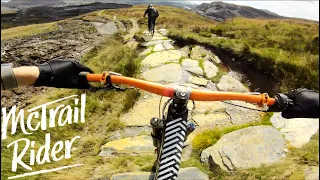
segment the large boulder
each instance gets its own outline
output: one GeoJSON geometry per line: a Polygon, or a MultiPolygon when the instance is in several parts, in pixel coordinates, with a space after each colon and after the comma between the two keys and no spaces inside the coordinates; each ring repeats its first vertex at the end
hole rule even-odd
{"type": "Polygon", "coordinates": [[[274,114],[270,119],[270,120],[274,127],[278,128],[290,145],[294,147],[300,147],[305,144],[309,142],[311,138],[319,129],[319,118],[314,119],[310,118],[300,118],[286,119],[281,116],[281,113],[274,113],[274,114]]]}
{"type": "Polygon", "coordinates": [[[141,135],[143,136],[132,137],[134,138],[128,138],[112,141],[107,143],[101,147],[101,151],[98,156],[111,157],[123,154],[133,155],[142,154],[153,154],[155,149],[153,145],[153,141],[151,136],[141,135]]]}
{"type": "Polygon", "coordinates": [[[273,127],[269,126],[254,126],[234,131],[223,136],[217,143],[210,147],[202,151],[201,156],[201,161],[208,163],[212,166],[217,165],[224,170],[235,170],[235,168],[247,168],[258,167],[263,164],[267,164],[272,163],[279,161],[283,154],[284,145],[284,141],[281,134],[278,130],[273,127]]]}
{"type": "Polygon", "coordinates": [[[197,60],[187,59],[183,59],[182,62],[182,68],[187,71],[197,75],[201,75],[201,76],[203,75],[203,71],[199,66],[199,62],[197,60]]]}
{"type": "MultiPolygon", "coordinates": [[[[195,167],[189,167],[185,168],[181,168],[179,171],[178,175],[177,180],[207,180],[209,179],[208,176],[197,168],[195,167]]],[[[128,172],[126,173],[116,174],[111,177],[111,180],[124,180],[122,179],[129,180],[153,180],[154,178],[154,174],[149,172],[128,172]]]]}
{"type": "Polygon", "coordinates": [[[206,61],[203,63],[205,74],[206,72],[206,76],[209,78],[211,78],[217,75],[218,71],[219,71],[217,67],[212,63],[208,61],[206,61]]]}
{"type": "Polygon", "coordinates": [[[223,75],[220,80],[218,84],[217,85],[218,90],[223,91],[242,92],[250,92],[242,85],[243,84],[231,76],[229,75],[223,75]]]}
{"type": "Polygon", "coordinates": [[[192,59],[202,60],[201,59],[205,61],[210,61],[210,60],[216,63],[221,63],[220,59],[213,53],[209,50],[201,46],[195,46],[194,48],[193,46],[190,57],[192,59]]]}
{"type": "Polygon", "coordinates": [[[208,84],[208,80],[206,80],[206,79],[193,76],[192,76],[190,77],[189,77],[188,81],[192,83],[197,85],[206,86],[208,84]]]}
{"type": "Polygon", "coordinates": [[[147,71],[142,74],[143,78],[147,80],[147,81],[158,82],[178,82],[181,80],[182,72],[180,64],[168,64],[155,68],[151,69],[147,71]],[[169,72],[171,73],[168,73],[169,72]]]}

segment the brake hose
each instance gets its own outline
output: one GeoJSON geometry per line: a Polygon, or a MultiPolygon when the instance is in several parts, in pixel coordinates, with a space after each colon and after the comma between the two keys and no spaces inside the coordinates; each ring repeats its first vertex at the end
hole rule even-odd
{"type": "Polygon", "coordinates": [[[263,112],[268,112],[263,110],[251,108],[239,105],[234,104],[229,102],[223,101],[222,102],[224,103],[239,107],[251,110],[263,112]]]}

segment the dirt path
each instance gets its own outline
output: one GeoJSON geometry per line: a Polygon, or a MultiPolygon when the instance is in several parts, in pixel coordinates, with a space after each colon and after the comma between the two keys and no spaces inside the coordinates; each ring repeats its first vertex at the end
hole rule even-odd
{"type": "Polygon", "coordinates": [[[124,39],[124,42],[126,42],[132,39],[136,33],[140,30],[139,26],[136,20],[134,19],[129,19],[132,23],[132,27],[129,31],[127,35],[125,35],[123,39],[124,39]]]}

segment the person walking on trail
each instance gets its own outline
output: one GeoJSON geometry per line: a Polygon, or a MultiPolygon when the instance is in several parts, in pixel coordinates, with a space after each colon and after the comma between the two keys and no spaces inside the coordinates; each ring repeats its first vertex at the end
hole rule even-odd
{"type": "Polygon", "coordinates": [[[150,4],[149,3],[147,10],[145,12],[143,17],[147,16],[145,15],[148,14],[148,28],[150,32],[151,30],[151,23],[153,23],[154,24],[154,28],[155,26],[155,22],[157,18],[159,15],[158,11],[150,4]]]}

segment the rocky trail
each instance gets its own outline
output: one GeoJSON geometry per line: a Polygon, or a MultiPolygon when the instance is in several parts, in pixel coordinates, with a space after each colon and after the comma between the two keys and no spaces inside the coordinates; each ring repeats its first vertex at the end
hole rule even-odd
{"type": "MultiPolygon", "coordinates": [[[[141,63],[142,67],[140,78],[153,82],[174,86],[180,85],[208,91],[220,91],[247,92],[251,91],[245,85],[241,83],[241,78],[234,72],[228,72],[224,70],[221,60],[209,50],[204,47],[188,45],[181,48],[176,46],[174,41],[166,36],[168,32],[166,29],[160,29],[155,32],[153,38],[147,31],[143,32],[142,37],[145,42],[141,43],[141,46],[146,48],[139,54],[143,59],[141,63]]],[[[312,136],[319,130],[319,119],[292,119],[289,121],[283,118],[276,112],[271,119],[273,126],[255,126],[238,130],[225,135],[214,145],[204,150],[199,158],[200,162],[207,163],[213,166],[218,165],[222,170],[231,171],[237,168],[249,168],[276,162],[285,157],[288,151],[287,146],[299,147],[308,142],[312,136]]],[[[143,91],[141,97],[130,111],[121,117],[121,121],[125,123],[126,127],[122,130],[116,131],[108,140],[109,142],[102,146],[99,156],[110,158],[124,154],[129,155],[133,155],[154,154],[155,149],[152,142],[150,120],[153,117],[159,117],[159,110],[160,96],[148,93],[143,91]]],[[[192,152],[192,140],[197,134],[206,129],[218,127],[219,128],[235,125],[240,125],[260,120],[261,115],[259,111],[254,111],[217,101],[218,102],[195,102],[196,110],[191,114],[193,106],[191,102],[188,105],[190,116],[199,125],[193,133],[188,138],[184,145],[182,161],[188,161],[192,152]]],[[[195,167],[183,168],[180,170],[181,176],[177,179],[208,179],[208,176],[195,167]],[[188,173],[187,177],[182,174],[188,173]]],[[[153,175],[148,172],[130,172],[126,173],[113,175],[110,179],[151,179],[153,175]]],[[[234,104],[257,109],[258,107],[252,104],[238,101],[228,101],[234,104]]],[[[309,167],[310,172],[307,176],[312,176],[317,175],[318,171],[310,170],[314,167],[309,167]]],[[[161,107],[169,98],[162,97],[161,107]]]]}
{"type": "MultiPolygon", "coordinates": [[[[196,45],[187,45],[180,48],[175,41],[167,37],[168,31],[164,29],[157,29],[153,37],[146,31],[142,33],[141,37],[145,42],[138,42],[133,38],[139,32],[139,27],[136,21],[131,18],[132,28],[128,29],[119,27],[120,22],[116,18],[111,22],[85,22],[77,20],[59,25],[59,30],[38,36],[2,41],[2,62],[13,62],[17,65],[32,65],[47,61],[54,58],[79,58],[101,40],[104,35],[110,35],[122,30],[129,32],[123,38],[126,45],[135,48],[139,46],[144,47],[139,56],[143,59],[141,63],[142,68],[139,78],[171,86],[186,86],[207,91],[251,92],[249,88],[242,82],[242,75],[232,71],[227,70],[220,58],[205,47],[196,45]],[[92,31],[92,26],[97,29],[92,31]]],[[[225,135],[215,144],[202,151],[199,161],[207,163],[211,166],[217,166],[226,171],[232,171],[238,168],[245,168],[258,167],[263,164],[268,164],[277,162],[286,157],[289,147],[299,148],[308,142],[313,135],[319,131],[319,119],[283,119],[279,113],[275,113],[270,120],[273,126],[254,126],[234,131],[225,135]]],[[[115,131],[106,139],[107,143],[102,146],[99,155],[104,158],[112,158],[123,155],[145,155],[150,154],[156,156],[151,134],[150,118],[159,117],[159,104],[161,98],[161,108],[168,99],[141,90],[141,97],[129,111],[120,118],[126,127],[115,131]]],[[[191,142],[198,134],[207,129],[227,127],[261,121],[261,112],[250,110],[229,104],[230,103],[255,109],[260,108],[252,104],[237,101],[218,102],[195,102],[195,108],[192,114],[193,105],[191,101],[188,105],[189,115],[198,125],[195,131],[189,135],[183,150],[182,161],[188,161],[193,151],[191,142]]],[[[33,94],[44,92],[43,88],[26,87],[11,91],[2,91],[1,104],[10,107],[16,104],[22,108],[26,106],[25,100],[30,98],[33,94]]],[[[180,168],[178,179],[209,179],[208,176],[195,167],[180,168]]],[[[110,179],[152,179],[153,174],[149,172],[128,172],[114,175],[110,179]]],[[[310,166],[305,169],[307,180],[319,176],[318,167],[310,166]]]]}

